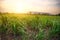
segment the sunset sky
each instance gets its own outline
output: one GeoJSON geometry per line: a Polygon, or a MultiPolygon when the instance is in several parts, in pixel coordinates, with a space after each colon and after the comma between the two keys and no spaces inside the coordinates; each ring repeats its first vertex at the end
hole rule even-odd
{"type": "Polygon", "coordinates": [[[31,11],[44,12],[52,13],[53,14],[60,13],[60,0],[0,0],[0,12],[7,12],[20,13],[31,11]]]}

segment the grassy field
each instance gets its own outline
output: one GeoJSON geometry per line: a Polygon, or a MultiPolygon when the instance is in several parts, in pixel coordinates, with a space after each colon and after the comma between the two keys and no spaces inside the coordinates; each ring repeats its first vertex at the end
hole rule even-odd
{"type": "Polygon", "coordinates": [[[60,16],[54,16],[40,15],[30,15],[24,14],[26,15],[22,14],[0,14],[0,40],[60,40],[60,16]]]}

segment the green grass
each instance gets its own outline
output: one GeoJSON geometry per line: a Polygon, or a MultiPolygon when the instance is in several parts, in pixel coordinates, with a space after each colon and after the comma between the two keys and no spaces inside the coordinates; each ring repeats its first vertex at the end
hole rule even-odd
{"type": "MultiPolygon", "coordinates": [[[[14,38],[13,38],[14,40],[18,40],[21,39],[21,40],[51,40],[56,38],[57,40],[59,40],[59,34],[60,34],[60,16],[47,16],[47,15],[25,15],[23,14],[23,15],[19,15],[17,14],[16,15],[15,14],[13,15],[13,14],[0,14],[0,34],[2,36],[4,33],[6,36],[9,36],[10,34],[13,34],[12,38],[14,36],[14,38]],[[57,38],[56,37],[57,37],[57,38]]],[[[4,36],[3,37],[4,37],[4,36]]],[[[12,39],[11,39],[12,40],[12,39]]]]}

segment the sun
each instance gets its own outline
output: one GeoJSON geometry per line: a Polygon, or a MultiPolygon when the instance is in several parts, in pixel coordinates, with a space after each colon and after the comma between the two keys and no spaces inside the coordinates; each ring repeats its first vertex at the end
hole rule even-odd
{"type": "Polygon", "coordinates": [[[26,7],[25,6],[23,3],[16,3],[14,9],[15,9],[14,12],[19,13],[20,13],[24,12],[26,7]]]}
{"type": "Polygon", "coordinates": [[[15,12],[19,13],[24,11],[25,8],[23,4],[21,3],[17,3],[15,6],[15,12]]]}

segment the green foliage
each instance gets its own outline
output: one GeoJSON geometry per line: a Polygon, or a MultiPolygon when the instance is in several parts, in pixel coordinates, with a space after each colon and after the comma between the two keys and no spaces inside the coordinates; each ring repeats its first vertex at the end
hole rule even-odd
{"type": "MultiPolygon", "coordinates": [[[[16,38],[17,40],[17,36],[20,36],[20,39],[23,40],[52,40],[52,37],[56,37],[55,36],[60,34],[60,16],[50,16],[36,15],[25,15],[25,17],[18,16],[17,18],[17,15],[13,16],[14,15],[4,14],[0,14],[0,33],[8,33],[6,34],[12,33],[16,38]]],[[[22,16],[23,16],[23,15],[22,14],[22,16]]]]}

